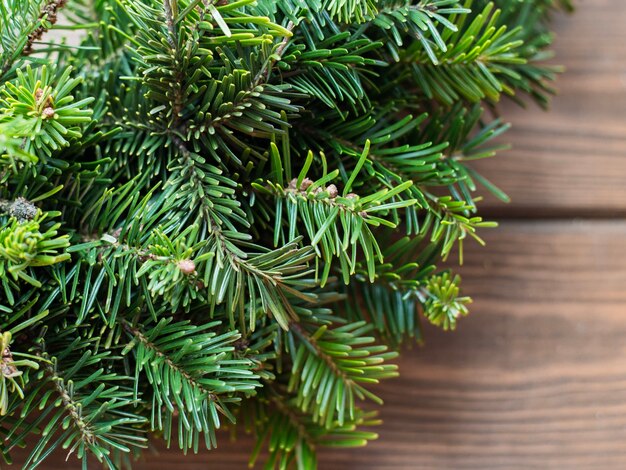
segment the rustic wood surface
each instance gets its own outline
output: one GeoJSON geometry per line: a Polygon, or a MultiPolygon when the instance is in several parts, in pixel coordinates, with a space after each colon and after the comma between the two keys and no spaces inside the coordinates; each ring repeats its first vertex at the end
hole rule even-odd
{"type": "Polygon", "coordinates": [[[502,141],[513,143],[514,150],[487,161],[477,162],[476,166],[483,174],[503,188],[513,199],[509,208],[488,199],[489,204],[497,213],[527,218],[562,216],[607,216],[626,215],[626,84],[626,2],[622,0],[578,0],[576,13],[571,16],[560,15],[556,17],[555,28],[557,33],[555,63],[566,65],[566,73],[559,78],[557,86],[559,93],[554,100],[549,113],[543,113],[531,104],[527,110],[520,110],[514,105],[503,107],[502,117],[514,125],[513,129],[504,135],[502,141]]]}
{"type": "MultiPolygon", "coordinates": [[[[623,0],[580,0],[576,16],[557,18],[557,57],[568,69],[559,82],[560,93],[548,115],[532,107],[525,111],[509,105],[502,114],[515,125],[505,139],[514,142],[515,150],[480,165],[480,169],[514,198],[509,208],[487,199],[488,213],[514,216],[486,234],[487,249],[468,246],[463,274],[465,291],[475,299],[471,314],[453,334],[426,327],[426,346],[407,352],[400,361],[401,377],[377,388],[386,403],[381,412],[385,423],[379,430],[380,439],[362,450],[321,451],[321,469],[626,469],[626,221],[620,219],[626,212],[626,4],[623,0]]],[[[177,452],[162,452],[137,465],[140,470],[182,469],[195,470],[210,468],[230,470],[245,469],[251,443],[246,439],[233,444],[223,435],[218,451],[184,458],[177,452]]],[[[58,458],[41,467],[46,469],[73,468],[58,458]]]]}

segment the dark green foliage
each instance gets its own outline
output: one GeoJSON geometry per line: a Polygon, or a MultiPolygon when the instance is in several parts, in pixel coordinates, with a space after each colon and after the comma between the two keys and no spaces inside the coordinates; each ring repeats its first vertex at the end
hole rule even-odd
{"type": "Polygon", "coordinates": [[[236,395],[243,393],[252,393],[260,384],[252,370],[254,363],[248,359],[233,359],[233,343],[242,337],[235,329],[220,335],[214,332],[219,321],[195,327],[187,322],[172,323],[170,319],[164,319],[147,331],[143,331],[126,323],[122,324],[131,340],[122,353],[134,352],[135,372],[135,399],[139,399],[139,388],[144,373],[152,389],[151,428],[162,431],[169,444],[172,437],[172,424],[178,420],[178,436],[182,438],[181,447],[198,449],[198,433],[203,433],[207,449],[216,446],[215,430],[220,424],[219,413],[234,421],[225,403],[239,400],[236,395]],[[173,417],[176,412],[179,418],[173,417]]]}
{"type": "Polygon", "coordinates": [[[315,468],[317,448],[361,446],[377,436],[370,430],[378,421],[366,402],[381,403],[369,386],[399,373],[392,362],[402,345],[423,340],[420,319],[453,330],[471,300],[460,293],[459,278],[438,265],[471,238],[482,244],[479,231],[496,225],[478,216],[481,188],[506,201],[506,195],[472,168],[472,160],[490,157],[506,146],[496,139],[509,128],[491,111],[506,96],[522,103],[525,94],[545,106],[556,69],[543,64],[552,40],[548,21],[556,8],[571,9],[570,1],[341,0],[3,0],[0,7],[0,452],[8,463],[15,448],[31,444],[25,468],[36,468],[50,453],[64,450],[87,465],[89,455],[109,468],[129,467],[153,435],[187,452],[217,446],[223,425],[253,433],[258,439],[250,462],[266,457],[266,468],[315,468]],[[64,29],[74,31],[70,46],[60,38],[64,29]]]}

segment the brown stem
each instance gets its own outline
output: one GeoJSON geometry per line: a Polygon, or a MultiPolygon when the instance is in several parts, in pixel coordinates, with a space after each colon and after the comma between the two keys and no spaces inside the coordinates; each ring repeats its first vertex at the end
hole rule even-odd
{"type": "MultiPolygon", "coordinates": [[[[54,25],[57,21],[58,10],[65,6],[67,0],[49,0],[42,9],[39,16],[40,24],[44,19],[52,25],[54,25]]],[[[26,55],[30,54],[33,50],[34,42],[40,39],[49,29],[42,24],[29,34],[26,44],[22,52],[26,55]]]]}
{"type": "MultiPolygon", "coordinates": [[[[261,84],[263,80],[263,76],[267,73],[268,77],[273,67],[282,57],[282,55],[288,44],[291,36],[285,36],[282,41],[277,48],[274,54],[275,58],[270,61],[266,61],[262,68],[257,74],[253,82],[253,88],[261,84]]],[[[287,28],[290,32],[294,30],[295,24],[291,21],[289,21],[287,28]]]]}
{"type": "Polygon", "coordinates": [[[163,358],[169,368],[178,372],[194,387],[205,393],[209,399],[215,403],[217,409],[223,413],[223,409],[218,404],[218,398],[216,394],[208,390],[198,383],[195,378],[186,371],[182,369],[167,356],[162,352],[151,342],[150,342],[140,330],[132,326],[127,322],[123,320],[122,325],[125,330],[140,342],[147,348],[152,350],[158,357],[163,358]]]}

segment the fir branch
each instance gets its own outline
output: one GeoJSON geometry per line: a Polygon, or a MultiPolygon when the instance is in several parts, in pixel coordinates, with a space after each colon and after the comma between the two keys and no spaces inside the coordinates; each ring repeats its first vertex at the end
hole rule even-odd
{"type": "MultiPolygon", "coordinates": [[[[56,24],[59,12],[66,4],[68,0],[45,0],[38,19],[39,26],[32,31],[28,36],[26,43],[23,49],[23,54],[27,55],[33,53],[33,47],[35,42],[41,39],[44,34],[49,30],[50,26],[56,24]]],[[[3,70],[3,74],[7,71],[3,70]]]]}
{"type": "Polygon", "coordinates": [[[194,387],[201,391],[211,402],[216,402],[215,406],[220,412],[224,412],[219,405],[217,395],[204,387],[197,381],[194,378],[191,374],[180,367],[153,343],[149,341],[139,329],[130,325],[127,321],[123,321],[122,324],[125,331],[133,337],[147,349],[152,351],[158,358],[163,360],[171,370],[179,374],[194,387]]]}
{"type": "Polygon", "coordinates": [[[175,22],[172,11],[170,0],[163,0],[163,5],[165,17],[167,28],[169,34],[167,39],[170,46],[175,56],[178,56],[178,42],[179,44],[177,30],[175,26],[175,22]]]}
{"type": "Polygon", "coordinates": [[[66,342],[69,336],[77,331],[70,327],[47,342],[40,337],[34,353],[44,365],[31,384],[23,404],[20,417],[7,437],[8,449],[20,444],[28,432],[41,433],[39,441],[24,463],[24,468],[34,469],[53,451],[61,445],[68,450],[68,458],[73,453],[86,465],[89,454],[93,455],[110,470],[116,467],[110,459],[111,449],[129,453],[131,447],[143,447],[146,439],[141,436],[140,426],[144,423],[145,419],[129,411],[133,404],[132,393],[122,386],[112,384],[123,380],[125,376],[104,372],[103,368],[85,373],[84,368],[101,362],[109,354],[93,353],[88,348],[89,340],[77,339],[66,342]],[[67,368],[62,366],[62,361],[77,352],[76,361],[67,368]],[[38,429],[38,424],[47,417],[49,423],[44,430],[38,429]],[[57,356],[51,356],[47,349],[61,347],[57,356]],[[59,398],[50,400],[55,394],[59,398]]]}
{"type": "Polygon", "coordinates": [[[174,413],[179,417],[179,444],[182,449],[190,448],[197,439],[197,433],[204,433],[207,449],[215,446],[215,429],[221,427],[217,412],[233,420],[225,403],[237,401],[236,393],[252,393],[258,385],[256,375],[251,372],[253,364],[250,360],[232,359],[233,343],[241,337],[237,331],[220,335],[210,330],[220,324],[216,322],[198,326],[192,325],[187,322],[176,323],[163,319],[146,333],[124,321],[123,327],[133,340],[125,349],[124,353],[135,350],[136,359],[135,384],[135,394],[137,398],[141,372],[145,373],[152,388],[152,430],[163,430],[168,443],[172,437],[172,424],[174,413]],[[162,408],[166,414],[165,418],[158,413],[162,408]]]}
{"type": "Polygon", "coordinates": [[[88,445],[94,445],[96,442],[96,435],[93,428],[83,417],[80,412],[80,405],[73,399],[64,383],[63,378],[59,376],[49,359],[45,355],[41,355],[42,362],[46,363],[45,370],[50,381],[61,399],[63,406],[80,434],[80,439],[88,445]]]}
{"type": "MultiPolygon", "coordinates": [[[[262,68],[257,73],[253,81],[253,89],[262,84],[269,82],[270,74],[275,64],[281,60],[284,52],[288,45],[291,38],[290,34],[285,36],[275,49],[271,57],[264,63],[262,68]]],[[[290,20],[287,25],[286,30],[290,33],[294,30],[295,26],[294,22],[290,20]]]]}
{"type": "Polygon", "coordinates": [[[277,467],[288,468],[295,465],[300,468],[317,468],[316,452],[318,448],[329,447],[357,447],[366,445],[368,441],[378,438],[377,434],[367,430],[362,430],[362,427],[370,428],[380,424],[375,412],[365,412],[358,410],[355,414],[354,418],[343,424],[335,422],[329,429],[317,423],[308,415],[301,412],[295,404],[292,396],[274,386],[248,411],[253,417],[253,431],[256,435],[256,444],[249,462],[252,467],[256,462],[263,446],[267,442],[269,454],[265,467],[277,467]]]}
{"type": "Polygon", "coordinates": [[[373,329],[363,321],[330,329],[325,325],[317,329],[312,335],[299,325],[295,324],[289,327],[302,342],[296,353],[288,390],[297,394],[297,403],[302,412],[309,412],[315,421],[330,429],[336,420],[342,426],[346,420],[355,419],[355,398],[363,399],[368,398],[380,403],[380,399],[361,384],[375,384],[381,379],[397,376],[397,366],[382,363],[396,357],[397,353],[387,351],[387,346],[372,345],[375,338],[364,336],[373,329]],[[325,392],[323,396],[316,392],[315,383],[325,383],[325,392]]]}

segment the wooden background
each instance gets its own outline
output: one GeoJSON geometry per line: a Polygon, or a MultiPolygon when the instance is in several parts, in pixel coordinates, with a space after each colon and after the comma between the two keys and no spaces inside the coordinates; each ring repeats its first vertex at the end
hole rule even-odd
{"type": "MultiPolygon", "coordinates": [[[[400,361],[401,378],[386,382],[377,389],[385,401],[379,439],[364,449],[321,452],[321,470],[400,469],[626,469],[626,219],[626,0],[579,0],[576,15],[556,18],[558,62],[567,65],[567,72],[559,81],[560,92],[548,114],[532,106],[527,111],[508,106],[503,114],[515,127],[505,138],[514,142],[514,149],[480,165],[482,172],[505,189],[514,201],[507,208],[489,199],[486,212],[502,221],[500,228],[484,233],[489,247],[468,246],[466,264],[461,270],[465,291],[475,299],[471,314],[453,334],[427,327],[425,347],[407,352],[400,361]]],[[[232,443],[224,435],[216,452],[183,458],[178,452],[164,452],[137,465],[140,470],[182,469],[197,470],[209,468],[233,470],[246,468],[251,441],[232,443]]],[[[41,467],[45,469],[71,468],[58,458],[41,467]]]]}

